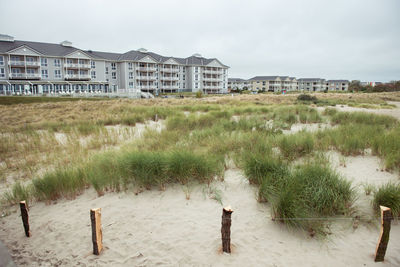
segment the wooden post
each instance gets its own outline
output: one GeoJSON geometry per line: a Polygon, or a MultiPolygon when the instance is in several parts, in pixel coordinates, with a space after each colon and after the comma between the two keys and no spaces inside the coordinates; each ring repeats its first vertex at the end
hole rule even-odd
{"type": "Polygon", "coordinates": [[[93,252],[93,254],[98,255],[100,254],[103,248],[102,243],[102,238],[101,219],[101,208],[96,208],[98,209],[91,209],[90,212],[91,223],[92,231],[93,252]]]}
{"type": "Polygon", "coordinates": [[[391,209],[383,206],[380,206],[381,214],[381,228],[379,240],[376,248],[375,261],[376,262],[380,262],[384,261],[384,258],[386,251],[389,239],[389,237],[391,225],[392,216],[391,209]]]}
{"type": "Polygon", "coordinates": [[[20,207],[22,220],[25,232],[26,237],[30,237],[31,235],[29,227],[29,220],[28,209],[26,203],[26,201],[20,201],[20,207]]]}
{"type": "Polygon", "coordinates": [[[230,237],[231,231],[230,233],[231,221],[231,214],[233,211],[230,206],[223,208],[222,221],[221,233],[222,235],[222,248],[223,252],[230,253],[231,253],[230,241],[230,237]]]}

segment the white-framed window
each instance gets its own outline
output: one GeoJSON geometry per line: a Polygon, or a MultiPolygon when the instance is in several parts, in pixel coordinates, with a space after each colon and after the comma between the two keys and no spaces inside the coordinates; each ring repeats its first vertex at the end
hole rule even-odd
{"type": "Polygon", "coordinates": [[[96,78],[96,72],[95,71],[91,71],[91,78],[94,79],[96,78]]]}
{"type": "Polygon", "coordinates": [[[55,78],[61,78],[61,70],[55,70],[54,74],[55,78]]]}
{"type": "Polygon", "coordinates": [[[198,86],[198,83],[195,83],[195,87],[197,90],[198,86]]]}
{"type": "Polygon", "coordinates": [[[69,70],[67,71],[68,75],[74,75],[75,74],[73,70],[69,70]]]}
{"type": "Polygon", "coordinates": [[[4,65],[4,56],[1,56],[0,54],[0,66],[4,65]]]}
{"type": "Polygon", "coordinates": [[[91,61],[91,67],[93,70],[96,66],[95,65],[95,61],[91,61]]]}
{"type": "Polygon", "coordinates": [[[133,72],[129,72],[129,79],[133,79],[133,72]]]}
{"type": "Polygon", "coordinates": [[[133,63],[129,62],[128,65],[128,69],[131,70],[133,69],[133,63]]]}
{"type": "Polygon", "coordinates": [[[112,70],[116,70],[116,63],[111,63],[112,70]]]}
{"type": "Polygon", "coordinates": [[[42,70],[41,73],[42,78],[48,78],[48,70],[42,70]]]}
{"type": "Polygon", "coordinates": [[[80,59],[78,60],[79,64],[85,64],[85,60],[84,59],[80,59]]]}
{"type": "Polygon", "coordinates": [[[54,59],[54,66],[56,67],[60,67],[61,65],[61,60],[59,59],[54,59]]]}
{"type": "Polygon", "coordinates": [[[4,68],[0,68],[0,78],[4,78],[5,76],[5,69],[4,68]]]}
{"type": "Polygon", "coordinates": [[[83,76],[87,74],[84,70],[80,70],[80,75],[84,75],[83,76]]]}
{"type": "Polygon", "coordinates": [[[109,67],[105,67],[105,74],[108,74],[109,73],[108,68],[109,67]]]}
{"type": "Polygon", "coordinates": [[[47,58],[41,58],[41,66],[43,67],[47,67],[47,58]]]}
{"type": "Polygon", "coordinates": [[[71,59],[67,59],[67,64],[72,64],[73,62],[73,60],[71,59]]]}
{"type": "Polygon", "coordinates": [[[195,75],[195,80],[198,80],[198,74],[195,75]]]}
{"type": "Polygon", "coordinates": [[[133,82],[129,82],[129,88],[133,88],[134,87],[134,83],[133,82]]]}
{"type": "Polygon", "coordinates": [[[198,72],[198,67],[195,67],[195,72],[198,72]]]}
{"type": "Polygon", "coordinates": [[[116,72],[112,72],[112,79],[116,79],[116,72]]]}

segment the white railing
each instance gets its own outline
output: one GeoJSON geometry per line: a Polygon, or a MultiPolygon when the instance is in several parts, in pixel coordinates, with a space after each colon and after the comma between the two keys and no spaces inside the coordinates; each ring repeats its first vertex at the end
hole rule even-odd
{"type": "Polygon", "coordinates": [[[72,63],[65,63],[64,66],[66,68],[87,68],[87,69],[91,68],[90,64],[86,64],[72,63]]]}
{"type": "Polygon", "coordinates": [[[175,73],[179,71],[179,69],[177,68],[162,68],[161,71],[166,72],[175,73]]]}
{"type": "Polygon", "coordinates": [[[217,86],[203,86],[204,89],[222,89],[222,86],[221,86],[215,85],[217,86]]]}
{"type": "Polygon", "coordinates": [[[26,61],[26,65],[29,66],[39,66],[39,62],[31,61],[26,61]]]}
{"type": "Polygon", "coordinates": [[[175,85],[173,86],[161,86],[161,89],[166,90],[175,90],[179,89],[179,86],[175,85]]]}
{"type": "Polygon", "coordinates": [[[136,79],[139,80],[154,80],[157,78],[154,76],[136,76],[136,79]]]}
{"type": "Polygon", "coordinates": [[[8,61],[9,65],[18,66],[24,66],[25,65],[25,61],[9,61],[9,63],[8,61]]]}
{"type": "Polygon", "coordinates": [[[39,78],[41,77],[39,73],[10,73],[9,76],[9,78],[39,78]]]}
{"type": "Polygon", "coordinates": [[[90,79],[90,75],[88,74],[66,74],[65,77],[67,79],[90,79]]]}
{"type": "Polygon", "coordinates": [[[220,70],[209,70],[205,69],[204,68],[203,73],[208,74],[222,74],[222,71],[220,70]]]}
{"type": "Polygon", "coordinates": [[[222,78],[217,78],[203,77],[203,80],[206,81],[207,81],[222,82],[222,78]]]}
{"type": "Polygon", "coordinates": [[[156,71],[156,68],[154,67],[137,67],[137,70],[140,71],[152,72],[156,71]]]}
{"type": "Polygon", "coordinates": [[[161,80],[172,81],[178,81],[179,79],[179,77],[161,77],[161,80]]]}
{"type": "Polygon", "coordinates": [[[152,85],[145,85],[141,86],[138,86],[138,89],[143,90],[155,90],[156,88],[156,86],[152,85]]]}

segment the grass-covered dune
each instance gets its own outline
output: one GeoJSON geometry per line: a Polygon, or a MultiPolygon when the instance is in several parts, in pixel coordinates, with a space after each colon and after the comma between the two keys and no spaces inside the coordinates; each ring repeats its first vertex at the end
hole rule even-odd
{"type": "MultiPolygon", "coordinates": [[[[125,191],[156,188],[164,189],[173,183],[187,184],[192,182],[210,184],[223,177],[226,160],[230,158],[243,170],[250,183],[258,188],[258,201],[267,202],[275,219],[288,225],[314,233],[325,233],[328,221],[317,219],[344,215],[351,216],[355,203],[356,193],[350,182],[336,173],[321,155],[330,150],[335,150],[345,155],[362,155],[368,149],[383,160],[386,170],[396,170],[400,169],[400,126],[398,120],[388,116],[362,113],[340,112],[331,107],[320,112],[311,104],[297,103],[295,98],[291,104],[276,104],[258,96],[247,102],[247,96],[240,101],[222,97],[193,100],[146,100],[138,106],[136,101],[120,100],[93,102],[75,102],[69,106],[62,103],[37,104],[40,111],[67,108],[66,113],[53,113],[58,119],[46,120],[48,113],[28,123],[23,123],[23,114],[15,115],[17,109],[11,105],[5,111],[3,121],[12,118],[11,125],[4,127],[1,134],[0,153],[2,161],[6,162],[6,168],[0,170],[4,175],[15,174],[26,171],[20,166],[46,166],[44,174],[31,170],[28,177],[33,179],[18,179],[12,188],[5,193],[3,200],[10,204],[23,200],[50,202],[60,198],[73,198],[92,186],[100,196],[109,191],[125,191]],[[160,123],[166,127],[161,132],[149,128],[139,139],[130,139],[129,127],[149,121],[160,123]],[[297,123],[309,124],[313,123],[330,125],[313,132],[284,133],[297,123]],[[110,134],[109,126],[125,127],[122,133],[110,134]],[[55,135],[65,135],[66,144],[61,146],[55,135]],[[116,141],[120,138],[131,140],[129,144],[116,141]]],[[[371,206],[387,205],[398,213],[400,203],[397,184],[374,190],[374,202],[371,206]]],[[[26,112],[30,107],[21,111],[26,112]]]]}

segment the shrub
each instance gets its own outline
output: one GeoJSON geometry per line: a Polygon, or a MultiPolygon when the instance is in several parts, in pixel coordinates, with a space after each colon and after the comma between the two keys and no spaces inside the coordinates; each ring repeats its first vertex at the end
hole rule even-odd
{"type": "Polygon", "coordinates": [[[396,183],[388,183],[384,185],[383,185],[377,189],[376,193],[374,194],[373,205],[374,209],[378,214],[380,210],[380,206],[384,206],[390,208],[391,208],[393,216],[398,217],[400,214],[400,184],[396,183]]]}
{"type": "Polygon", "coordinates": [[[308,94],[300,94],[297,98],[298,101],[303,101],[316,102],[319,100],[314,96],[312,96],[308,94]]]}
{"type": "Polygon", "coordinates": [[[202,91],[197,91],[196,94],[196,98],[202,98],[203,96],[203,95],[202,91]]]}
{"type": "Polygon", "coordinates": [[[278,141],[278,145],[282,154],[286,159],[291,160],[309,154],[313,151],[314,147],[314,140],[313,135],[307,132],[303,131],[295,134],[281,136],[278,141]]]}

